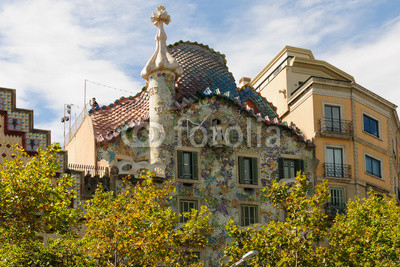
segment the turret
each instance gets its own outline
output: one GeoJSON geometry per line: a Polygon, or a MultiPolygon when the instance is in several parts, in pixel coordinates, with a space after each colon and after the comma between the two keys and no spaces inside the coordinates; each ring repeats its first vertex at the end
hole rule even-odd
{"type": "Polygon", "coordinates": [[[158,29],[157,34],[155,38],[156,42],[156,48],[154,53],[141,72],[141,76],[147,81],[149,94],[150,136],[150,163],[161,162],[167,166],[172,164],[171,162],[174,152],[167,150],[166,145],[174,142],[175,135],[173,133],[174,121],[169,110],[175,99],[175,79],[182,74],[182,68],[174,58],[168,53],[166,43],[167,37],[163,27],[164,23],[168,25],[170,21],[170,17],[163,6],[160,6],[156,9],[157,13],[152,13],[151,20],[158,29]]]}

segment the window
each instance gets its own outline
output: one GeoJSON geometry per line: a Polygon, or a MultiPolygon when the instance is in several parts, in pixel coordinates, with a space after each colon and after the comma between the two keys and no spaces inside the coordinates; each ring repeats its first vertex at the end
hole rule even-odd
{"type": "Polygon", "coordinates": [[[340,107],[338,106],[325,105],[324,109],[325,113],[325,126],[327,131],[334,132],[341,132],[341,122],[340,107]]]}
{"type": "Polygon", "coordinates": [[[258,206],[256,205],[241,205],[241,226],[247,226],[253,224],[258,223],[258,206]]]}
{"type": "Polygon", "coordinates": [[[326,176],[331,177],[345,177],[345,173],[343,161],[343,149],[341,148],[335,148],[330,147],[326,148],[326,157],[325,170],[326,176]]]}
{"type": "Polygon", "coordinates": [[[373,158],[367,155],[365,157],[366,169],[366,173],[370,174],[379,178],[382,178],[381,169],[381,161],[373,158]]]}
{"type": "Polygon", "coordinates": [[[283,179],[292,178],[296,177],[297,172],[299,171],[303,171],[304,169],[304,161],[300,159],[295,159],[279,158],[278,162],[279,172],[279,179],[283,179]]]}
{"type": "Polygon", "coordinates": [[[221,123],[221,120],[217,119],[213,119],[212,122],[213,140],[214,144],[220,144],[219,141],[223,141],[224,139],[224,134],[225,130],[221,123]]]}
{"type": "Polygon", "coordinates": [[[379,128],[378,121],[366,115],[363,115],[363,117],[364,131],[379,138],[379,128]]]}
{"type": "Polygon", "coordinates": [[[331,204],[337,206],[341,206],[345,204],[344,193],[344,189],[342,188],[330,188],[330,195],[331,193],[330,202],[331,204]]]}
{"type": "Polygon", "coordinates": [[[213,119],[212,122],[212,126],[216,126],[221,124],[221,121],[218,119],[213,119]]]}
{"type": "Polygon", "coordinates": [[[180,179],[188,179],[197,180],[198,178],[198,165],[197,152],[181,151],[177,151],[178,177],[180,179]]]}
{"type": "Polygon", "coordinates": [[[185,217],[184,218],[183,213],[187,212],[191,212],[192,209],[198,210],[198,202],[195,200],[180,200],[180,214],[181,214],[180,218],[180,222],[182,223],[186,223],[188,220],[189,219],[185,217]]]}
{"type": "Polygon", "coordinates": [[[242,184],[257,185],[258,183],[258,169],[257,158],[242,157],[238,157],[239,167],[238,166],[239,174],[239,183],[242,184]]]}
{"type": "Polygon", "coordinates": [[[344,194],[344,188],[330,188],[330,192],[331,196],[330,195],[330,200],[326,205],[326,210],[328,217],[332,218],[336,216],[337,213],[342,214],[346,212],[346,204],[344,194]]]}

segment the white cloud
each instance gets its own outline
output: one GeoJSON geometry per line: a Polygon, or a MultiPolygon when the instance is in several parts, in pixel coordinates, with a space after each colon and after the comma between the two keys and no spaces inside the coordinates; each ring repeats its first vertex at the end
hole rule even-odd
{"type": "Polygon", "coordinates": [[[355,78],[356,82],[400,107],[399,81],[400,69],[400,18],[378,29],[377,29],[371,42],[359,44],[348,44],[343,46],[336,52],[332,54],[325,53],[329,62],[347,72],[355,78]]]}
{"type": "MultiPolygon", "coordinates": [[[[122,44],[127,47],[126,42],[130,35],[125,35],[126,30],[116,27],[105,20],[113,20],[110,18],[104,19],[100,23],[94,19],[89,18],[84,23],[87,27],[78,24],[78,18],[85,15],[90,8],[81,9],[68,1],[33,0],[35,1],[23,1],[4,5],[0,14],[0,70],[1,87],[17,88],[17,107],[34,108],[39,115],[42,107],[50,108],[61,117],[64,103],[73,103],[83,106],[83,94],[84,80],[88,79],[115,87],[137,92],[144,83],[138,74],[134,77],[129,77],[120,66],[111,61],[100,57],[101,51],[111,52],[114,47],[122,44]],[[95,26],[91,25],[90,21],[100,25],[95,26]]],[[[95,95],[102,104],[108,104],[120,96],[128,94],[93,85],[88,83],[88,98],[95,95]]],[[[52,124],[53,140],[58,141],[62,127],[58,117],[52,124]]],[[[118,18],[116,23],[120,23],[125,18],[118,18]]],[[[47,123],[35,126],[45,128],[47,123]]],[[[130,22],[136,22],[132,18],[130,22]]]]}
{"type": "MultiPolygon", "coordinates": [[[[90,0],[80,1],[58,0],[20,0],[0,3],[0,86],[17,89],[18,107],[35,109],[36,127],[52,129],[53,141],[62,141],[63,128],[59,120],[63,112],[63,103],[82,104],[84,79],[127,90],[138,91],[146,83],[138,74],[155,49],[154,38],[156,30],[148,18],[160,2],[153,0],[90,0]],[[45,115],[53,111],[53,116],[45,115]]],[[[379,3],[372,1],[344,0],[330,1],[326,0],[278,1],[253,0],[251,5],[234,2],[222,10],[223,3],[208,4],[207,8],[216,10],[205,10],[202,1],[187,0],[169,1],[162,0],[172,18],[172,23],[166,28],[169,44],[181,39],[202,42],[227,55],[228,65],[237,80],[244,76],[253,77],[280,50],[287,44],[312,49],[317,58],[324,59],[353,75],[360,84],[375,92],[400,104],[400,99],[391,97],[390,89],[395,88],[395,77],[399,75],[398,62],[399,57],[399,22],[394,22],[379,29],[381,33],[378,38],[364,38],[377,33],[377,29],[364,27],[365,13],[379,3]]],[[[125,93],[88,83],[88,97],[96,96],[100,104],[108,104],[125,93]]]]}
{"type": "Polygon", "coordinates": [[[358,1],[282,1],[278,2],[274,1],[260,1],[244,10],[236,16],[232,16],[229,21],[231,24],[231,30],[221,40],[218,46],[228,48],[226,51],[228,58],[228,62],[237,81],[243,75],[254,76],[259,71],[286,45],[297,46],[312,49],[319,46],[340,41],[344,35],[356,27],[356,21],[364,13],[358,1]],[[358,10],[357,13],[352,14],[353,10],[358,10]]]}

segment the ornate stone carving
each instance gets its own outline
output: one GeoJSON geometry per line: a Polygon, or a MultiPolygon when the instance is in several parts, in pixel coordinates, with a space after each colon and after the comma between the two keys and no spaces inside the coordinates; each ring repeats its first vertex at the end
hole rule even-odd
{"type": "Polygon", "coordinates": [[[118,162],[115,162],[113,168],[118,168],[119,172],[118,172],[121,176],[121,174],[126,175],[132,175],[136,178],[138,178],[140,174],[143,170],[147,170],[153,172],[155,172],[156,176],[161,178],[165,178],[165,165],[161,162],[157,162],[151,165],[148,161],[134,162],[132,159],[128,158],[118,162]]]}
{"type": "Polygon", "coordinates": [[[156,49],[153,55],[142,70],[141,75],[145,80],[149,80],[149,75],[156,71],[164,70],[168,70],[176,74],[174,76],[180,76],[183,71],[181,67],[175,59],[168,53],[166,44],[167,36],[164,30],[163,26],[164,22],[167,26],[170,21],[170,17],[167,12],[163,6],[159,6],[156,10],[158,12],[151,15],[151,20],[156,27],[158,27],[158,31],[155,38],[156,42],[156,49]]]}
{"type": "Polygon", "coordinates": [[[158,88],[157,87],[153,87],[149,89],[149,96],[152,96],[158,92],[158,88]]]}

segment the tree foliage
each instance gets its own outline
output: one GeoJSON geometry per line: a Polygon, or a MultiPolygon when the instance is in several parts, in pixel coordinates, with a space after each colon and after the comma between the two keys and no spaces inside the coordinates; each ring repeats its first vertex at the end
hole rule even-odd
{"type": "Polygon", "coordinates": [[[284,213],[284,220],[271,220],[267,225],[257,225],[243,229],[236,225],[231,221],[227,226],[228,233],[233,238],[233,242],[225,248],[225,255],[228,259],[227,266],[229,266],[238,260],[245,254],[251,250],[257,250],[259,254],[248,262],[256,266],[320,266],[326,263],[324,260],[327,252],[325,248],[318,245],[327,237],[327,226],[325,222],[326,215],[321,211],[321,205],[326,202],[329,196],[327,192],[327,181],[315,187],[315,193],[310,197],[308,193],[311,185],[308,184],[305,175],[299,173],[296,178],[296,183],[289,186],[284,183],[281,184],[274,179],[271,184],[264,192],[266,196],[276,208],[284,213]]]}
{"type": "Polygon", "coordinates": [[[381,197],[370,191],[366,199],[351,201],[348,202],[348,206],[347,213],[336,217],[336,221],[331,230],[330,244],[333,261],[337,266],[399,266],[400,258],[400,210],[396,203],[395,199],[389,199],[385,196],[381,197]]]}
{"type": "Polygon", "coordinates": [[[15,158],[0,165],[0,256],[0,265],[11,266],[42,266],[57,263],[57,266],[70,266],[74,264],[68,254],[74,249],[72,245],[76,236],[78,223],[81,216],[80,210],[70,208],[71,200],[76,196],[72,189],[73,179],[66,174],[56,179],[56,175],[60,168],[55,156],[60,150],[59,145],[55,145],[46,150],[40,149],[36,156],[29,157],[21,148],[16,147],[15,158]],[[59,238],[55,241],[50,237],[47,245],[44,241],[44,237],[49,231],[59,238]],[[69,250],[64,247],[70,246],[69,250]]]}
{"type": "Polygon", "coordinates": [[[86,233],[84,239],[88,246],[88,253],[98,259],[98,265],[117,266],[157,266],[160,262],[165,265],[180,266],[187,264],[193,249],[201,249],[205,247],[212,230],[209,221],[210,214],[206,207],[201,207],[200,211],[193,210],[185,215],[190,219],[183,226],[178,223],[179,216],[171,209],[170,204],[174,188],[167,180],[161,184],[155,184],[148,173],[140,184],[133,185],[126,181],[126,189],[116,196],[111,192],[105,192],[99,187],[94,197],[86,207],[86,233]]]}

